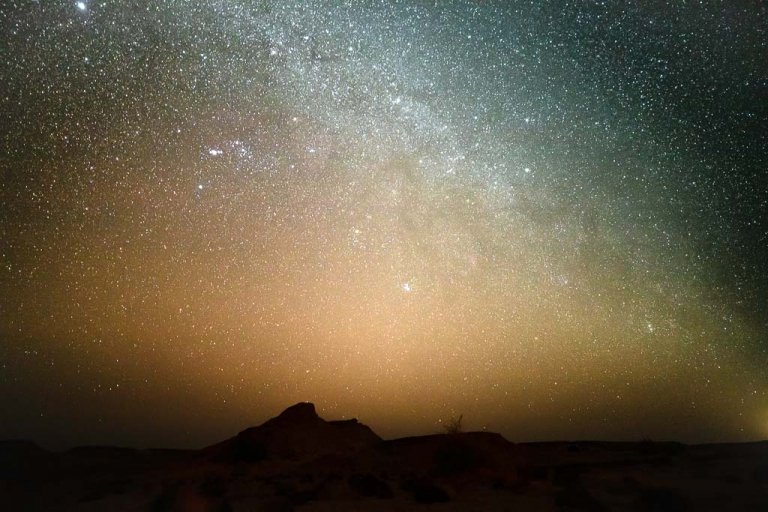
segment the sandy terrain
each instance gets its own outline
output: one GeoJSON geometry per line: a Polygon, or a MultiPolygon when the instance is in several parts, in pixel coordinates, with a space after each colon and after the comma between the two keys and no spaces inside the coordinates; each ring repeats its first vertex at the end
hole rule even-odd
{"type": "Polygon", "coordinates": [[[105,447],[85,447],[62,452],[48,452],[27,441],[0,441],[0,502],[3,510],[218,511],[363,511],[436,510],[442,511],[571,510],[685,511],[690,510],[768,510],[768,443],[701,445],[644,442],[634,443],[579,442],[513,444],[494,433],[478,432],[413,437],[386,441],[358,421],[325,421],[317,416],[313,404],[297,404],[259,427],[250,428],[232,438],[198,451],[140,450],[105,447]]]}

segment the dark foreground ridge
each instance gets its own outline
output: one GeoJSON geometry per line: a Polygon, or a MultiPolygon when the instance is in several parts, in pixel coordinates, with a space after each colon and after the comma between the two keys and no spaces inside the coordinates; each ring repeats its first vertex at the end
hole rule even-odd
{"type": "Polygon", "coordinates": [[[312,403],[299,403],[259,426],[246,429],[234,437],[200,450],[138,450],[108,447],[85,447],[62,452],[49,452],[28,441],[0,441],[0,502],[3,510],[152,511],[226,511],[447,510],[570,510],[684,511],[693,510],[768,510],[768,442],[688,446],[676,443],[633,443],[573,442],[514,444],[495,433],[477,432],[422,436],[385,441],[357,420],[327,421],[318,416],[312,403]]]}

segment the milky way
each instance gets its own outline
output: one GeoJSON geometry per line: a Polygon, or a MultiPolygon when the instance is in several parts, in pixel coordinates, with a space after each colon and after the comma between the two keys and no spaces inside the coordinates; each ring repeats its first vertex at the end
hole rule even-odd
{"type": "Polygon", "coordinates": [[[23,437],[53,444],[110,443],[198,447],[257,423],[299,400],[312,400],[325,417],[358,417],[386,437],[440,431],[442,423],[463,413],[465,428],[497,430],[512,440],[596,438],[611,439],[744,440],[768,437],[768,179],[768,14],[763,3],[381,1],[351,2],[209,1],[91,2],[15,1],[1,7],[0,131],[2,182],[0,298],[0,437],[23,437]]]}

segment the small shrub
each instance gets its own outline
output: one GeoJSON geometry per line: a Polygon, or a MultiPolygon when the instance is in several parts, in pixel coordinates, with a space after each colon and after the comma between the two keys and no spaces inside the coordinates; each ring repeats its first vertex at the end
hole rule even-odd
{"type": "Polygon", "coordinates": [[[441,487],[428,478],[418,478],[405,481],[400,485],[404,490],[411,493],[416,502],[426,504],[447,502],[450,501],[450,497],[446,491],[441,487]]]}
{"type": "Polygon", "coordinates": [[[462,423],[463,415],[452,418],[446,422],[447,423],[443,426],[447,434],[452,434],[450,435],[458,434],[462,432],[462,423]]]}

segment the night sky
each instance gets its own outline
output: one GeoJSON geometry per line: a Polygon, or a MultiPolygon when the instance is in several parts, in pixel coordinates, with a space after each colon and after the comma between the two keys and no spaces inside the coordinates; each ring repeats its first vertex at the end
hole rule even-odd
{"type": "Polygon", "coordinates": [[[324,418],[357,417],[385,437],[440,432],[442,423],[462,413],[464,428],[498,431],[513,441],[563,439],[739,441],[768,438],[768,8],[764,2],[452,1],[10,1],[0,8],[0,438],[27,438],[53,447],[80,444],[200,447],[262,422],[297,401],[313,401],[324,418]]]}

